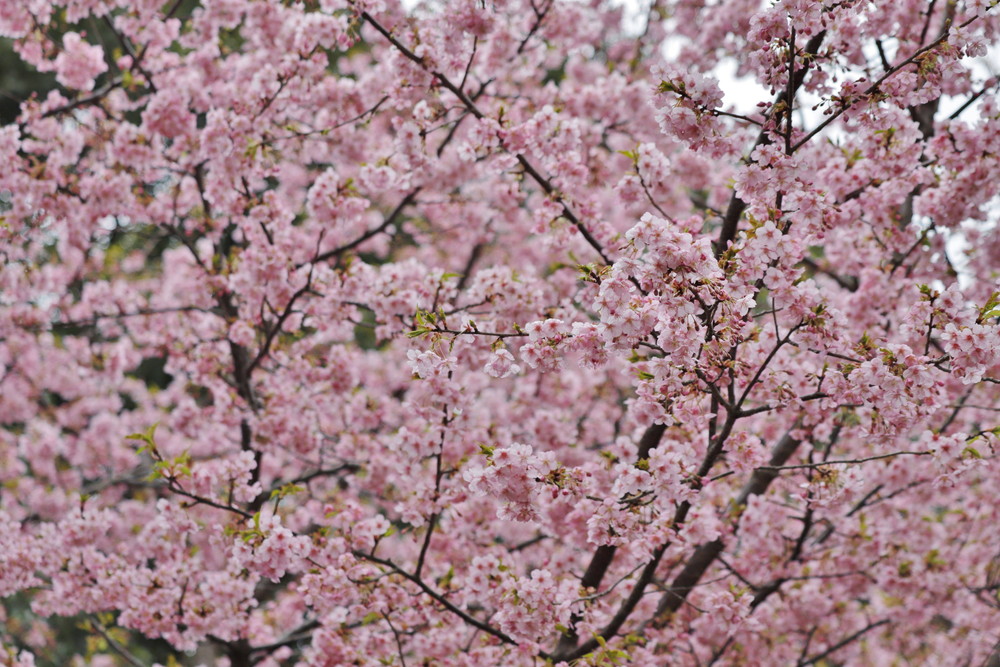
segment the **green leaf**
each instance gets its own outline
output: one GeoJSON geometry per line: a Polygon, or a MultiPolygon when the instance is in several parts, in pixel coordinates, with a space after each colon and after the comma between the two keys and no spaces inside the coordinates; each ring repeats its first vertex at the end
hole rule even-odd
{"type": "Polygon", "coordinates": [[[680,81],[680,85],[676,84],[672,81],[662,80],[658,86],[658,91],[661,93],[682,93],[685,91],[686,87],[684,83],[680,81]]]}
{"type": "Polygon", "coordinates": [[[305,488],[299,485],[291,484],[286,484],[270,492],[270,499],[281,498],[297,493],[305,491],[305,488]]]}
{"type": "Polygon", "coordinates": [[[947,565],[947,561],[940,557],[940,553],[938,549],[932,549],[925,555],[924,560],[925,566],[929,569],[937,569],[947,565]]]}
{"type": "Polygon", "coordinates": [[[448,588],[453,579],[455,574],[455,570],[453,566],[451,566],[446,574],[437,579],[437,585],[441,588],[448,588]]]}
{"type": "Polygon", "coordinates": [[[405,335],[409,338],[416,338],[424,335],[428,333],[432,333],[433,330],[425,328],[421,328],[409,332],[405,335]]]}
{"type": "Polygon", "coordinates": [[[129,434],[125,436],[125,440],[138,440],[146,443],[151,448],[155,449],[155,432],[160,422],[156,422],[149,427],[145,432],[129,434]]]}
{"type": "Polygon", "coordinates": [[[623,155],[629,158],[633,163],[638,163],[639,155],[637,151],[629,150],[619,150],[618,153],[623,155]]]}
{"type": "Polygon", "coordinates": [[[1000,292],[994,291],[982,308],[977,319],[977,323],[981,324],[985,320],[1000,316],[1000,292]]]}

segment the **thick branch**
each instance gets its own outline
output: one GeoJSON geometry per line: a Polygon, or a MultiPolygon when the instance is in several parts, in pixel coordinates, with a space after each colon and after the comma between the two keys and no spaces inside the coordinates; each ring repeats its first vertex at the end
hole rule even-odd
{"type": "MultiPolygon", "coordinates": [[[[671,617],[683,604],[690,592],[723,551],[725,546],[721,538],[699,546],[661,598],[652,625],[656,627],[662,627],[669,623],[671,617]]],[[[778,474],[778,470],[791,456],[802,442],[792,437],[789,432],[774,446],[768,468],[757,468],[734,502],[734,507],[739,508],[744,506],[751,495],[762,495],[778,474]]]]}
{"type": "MultiPolygon", "coordinates": [[[[581,587],[585,589],[598,589],[617,551],[617,547],[613,545],[601,545],[595,552],[581,580],[581,587]]],[[[647,459],[650,451],[658,445],[666,428],[664,424],[654,424],[647,428],[639,442],[637,460],[647,459]]],[[[574,615],[570,623],[569,629],[560,639],[555,650],[556,655],[567,653],[575,647],[579,639],[576,626],[581,619],[581,615],[574,615]]]]}
{"type": "MultiPolygon", "coordinates": [[[[715,245],[715,251],[716,257],[721,257],[736,236],[738,223],[747,205],[734,193],[731,197],[724,216],[719,238],[715,245]]],[[[773,104],[771,109],[781,109],[786,105],[791,106],[793,97],[804,82],[809,67],[804,67],[791,75],[788,87],[780,93],[773,104]]],[[[804,48],[803,59],[807,62],[816,55],[826,33],[822,31],[811,38],[804,48]]],[[[752,148],[773,143],[771,136],[765,126],[760,132],[752,148]]],[[[790,151],[794,151],[799,145],[791,146],[790,151]]]]}

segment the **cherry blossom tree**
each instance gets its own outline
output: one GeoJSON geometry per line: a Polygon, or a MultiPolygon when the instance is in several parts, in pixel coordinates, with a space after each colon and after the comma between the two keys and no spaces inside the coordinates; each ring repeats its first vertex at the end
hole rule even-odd
{"type": "Polygon", "coordinates": [[[985,0],[661,0],[627,8],[599,0],[436,0],[409,6],[387,0],[37,0],[0,2],[0,33],[27,68],[52,80],[0,128],[0,537],[0,663],[14,665],[404,665],[1000,665],[1000,464],[1000,235],[996,235],[1000,110],[986,56],[998,37],[1000,10],[985,0]],[[734,99],[736,77],[758,97],[734,99]]]}

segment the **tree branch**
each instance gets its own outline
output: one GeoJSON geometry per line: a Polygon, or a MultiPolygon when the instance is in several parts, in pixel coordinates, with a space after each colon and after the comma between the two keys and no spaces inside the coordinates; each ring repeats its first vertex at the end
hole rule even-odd
{"type": "MultiPolygon", "coordinates": [[[[792,152],[796,151],[840,117],[858,101],[869,98],[889,78],[907,66],[915,62],[918,58],[946,42],[950,34],[950,26],[946,26],[941,35],[928,45],[917,50],[911,56],[894,66],[868,87],[856,98],[843,101],[842,105],[820,124],[792,146],[792,152]]],[[[962,23],[960,27],[964,28],[975,21],[978,17],[973,17],[962,23]]]]}
{"type": "Polygon", "coordinates": [[[875,628],[890,623],[889,619],[883,619],[877,622],[871,623],[820,653],[804,660],[800,660],[796,667],[805,667],[816,663],[842,648],[853,642],[864,634],[875,628]]]}
{"type": "MultiPolygon", "coordinates": [[[[617,551],[617,547],[613,545],[602,545],[595,551],[580,583],[581,588],[588,589],[598,589],[617,551]]],[[[658,445],[667,427],[662,424],[653,424],[647,428],[640,440],[637,453],[637,461],[648,458],[650,451],[658,445]]],[[[554,652],[555,656],[571,652],[580,640],[576,627],[583,616],[579,614],[574,614],[570,621],[569,628],[560,638],[554,652]]]]}
{"type": "MultiPolygon", "coordinates": [[[[364,233],[359,237],[344,245],[315,255],[309,262],[318,263],[341,255],[357,247],[369,239],[382,233],[396,221],[404,209],[413,202],[418,193],[422,190],[422,186],[418,186],[408,193],[385,219],[381,225],[364,233]]],[[[296,266],[297,269],[306,264],[302,263],[296,266]]]]}
{"type": "MultiPolygon", "coordinates": [[[[422,591],[447,610],[462,619],[462,621],[482,631],[495,637],[505,643],[515,646],[519,643],[506,634],[490,625],[470,615],[448,600],[442,595],[428,586],[421,578],[414,575],[401,568],[392,561],[359,551],[353,551],[355,557],[385,566],[418,586],[422,591]]],[[[548,658],[547,654],[542,653],[543,659],[548,658]]]]}
{"type": "MultiPolygon", "coordinates": [[[[725,211],[718,239],[715,245],[715,254],[717,258],[721,257],[736,236],[738,224],[746,205],[734,192],[725,211]]],[[[783,108],[783,104],[791,104],[791,99],[804,82],[808,69],[807,65],[792,76],[789,86],[779,94],[771,108],[778,109],[783,108]]],[[[817,54],[826,33],[822,31],[813,36],[806,45],[803,52],[803,56],[807,62],[817,54]]],[[[773,143],[765,123],[754,144],[751,154],[756,147],[773,143]]],[[[790,147],[790,151],[794,152],[798,145],[790,147]]]]}
{"type": "MultiPolygon", "coordinates": [[[[479,109],[475,103],[460,87],[456,85],[444,74],[428,67],[424,59],[418,56],[405,46],[367,12],[362,11],[359,16],[381,34],[405,57],[415,63],[438,80],[442,86],[454,94],[477,119],[485,118],[485,114],[479,109]]],[[[513,153],[515,158],[525,172],[531,176],[547,195],[554,196],[562,207],[563,216],[573,224],[606,265],[612,263],[599,243],[558,193],[550,181],[539,173],[523,154],[513,153]]]]}
{"type": "MultiPolygon", "coordinates": [[[[682,605],[691,591],[711,565],[722,553],[725,545],[720,538],[703,544],[697,548],[660,600],[651,624],[654,628],[662,628],[668,624],[672,616],[682,605]]],[[[773,448],[769,469],[760,468],[756,469],[732,505],[741,512],[750,496],[763,494],[779,472],[773,468],[784,465],[802,442],[792,437],[789,431],[773,448]]]]}

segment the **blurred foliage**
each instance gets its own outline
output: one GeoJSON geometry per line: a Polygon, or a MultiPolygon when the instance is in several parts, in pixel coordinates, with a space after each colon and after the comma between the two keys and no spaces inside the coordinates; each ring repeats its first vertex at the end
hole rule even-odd
{"type": "MultiPolygon", "coordinates": [[[[0,36],[0,125],[14,123],[19,113],[20,104],[33,96],[44,98],[49,91],[59,88],[53,73],[41,73],[22,61],[13,48],[13,40],[0,36]]],[[[61,43],[62,35],[70,31],[80,32],[90,43],[102,45],[108,55],[109,65],[111,58],[123,53],[123,47],[107,20],[90,17],[72,25],[61,18],[66,13],[59,11],[47,27],[47,36],[55,43],[61,43]]],[[[163,12],[183,21],[202,3],[198,0],[173,0],[163,4],[163,12]]]]}
{"type": "MultiPolygon", "coordinates": [[[[16,653],[23,650],[33,653],[37,667],[63,667],[80,663],[81,656],[88,665],[95,655],[109,655],[117,666],[135,664],[122,654],[122,650],[141,663],[173,665],[194,664],[161,639],[151,639],[116,626],[116,617],[112,614],[40,617],[33,612],[26,594],[16,594],[0,601],[0,641],[16,653]]],[[[10,38],[0,37],[0,126],[16,122],[22,103],[32,98],[43,99],[52,91],[60,88],[53,73],[42,73],[20,59],[10,38]]],[[[151,269],[157,266],[170,243],[145,225],[122,224],[108,235],[105,249],[110,261],[120,261],[131,252],[144,252],[151,269]]],[[[53,20],[46,35],[57,45],[67,31],[81,32],[90,43],[103,45],[109,61],[122,53],[124,47],[105,20],[89,18],[77,24],[69,24],[62,20],[53,20]]],[[[174,379],[164,370],[165,358],[151,357],[143,360],[130,374],[152,387],[164,388],[174,379]]],[[[201,4],[198,0],[180,0],[164,4],[164,11],[182,20],[201,4]]],[[[79,335],[94,327],[81,324],[54,331],[58,335],[79,335]]],[[[0,199],[0,209],[7,203],[9,194],[5,193],[0,199]]],[[[45,400],[54,401],[62,400],[56,395],[48,395],[45,400]]]]}
{"type": "Polygon", "coordinates": [[[32,612],[26,596],[22,593],[3,600],[3,608],[6,613],[4,635],[0,639],[16,653],[25,650],[34,654],[36,667],[64,667],[75,664],[75,656],[82,656],[89,663],[95,655],[110,654],[117,665],[126,666],[135,664],[119,653],[122,649],[142,664],[185,664],[165,640],[147,638],[116,626],[115,614],[101,613],[88,615],[82,614],[68,617],[54,616],[42,619],[32,612]]]}
{"type": "Polygon", "coordinates": [[[28,99],[33,93],[42,98],[51,90],[57,87],[53,73],[40,73],[22,61],[14,50],[10,39],[0,37],[0,124],[4,125],[13,123],[18,115],[21,102],[28,99]]]}

